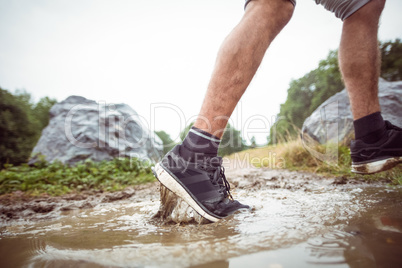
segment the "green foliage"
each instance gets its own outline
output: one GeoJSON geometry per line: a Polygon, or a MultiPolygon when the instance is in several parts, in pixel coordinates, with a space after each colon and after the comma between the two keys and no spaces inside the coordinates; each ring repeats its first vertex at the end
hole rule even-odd
{"type": "Polygon", "coordinates": [[[391,41],[380,43],[380,50],[382,59],[381,66],[381,77],[389,81],[395,81],[402,80],[402,44],[400,39],[396,39],[395,41],[391,41]]]}
{"type": "Polygon", "coordinates": [[[40,130],[44,129],[49,123],[50,116],[49,111],[53,105],[54,105],[58,102],[54,99],[50,99],[49,97],[44,97],[39,100],[39,102],[32,108],[32,113],[34,117],[38,122],[38,126],[40,130]]]}
{"type": "Polygon", "coordinates": [[[326,100],[344,88],[344,86],[339,69],[338,60],[338,51],[330,51],[329,56],[328,54],[327,59],[320,61],[318,68],[314,70],[315,74],[315,80],[310,87],[314,87],[313,94],[311,104],[309,107],[309,115],[320,105],[326,100]]]}
{"type": "Polygon", "coordinates": [[[252,148],[256,148],[257,147],[255,135],[254,137],[253,135],[250,141],[251,143],[249,147],[252,148]]]}
{"type": "Polygon", "coordinates": [[[18,92],[14,95],[5,90],[0,88],[0,167],[7,163],[18,165],[27,161],[33,148],[40,136],[42,129],[49,123],[49,110],[57,101],[50,99],[47,97],[43,98],[36,104],[31,103],[31,95],[23,91],[24,92],[18,92]]]}
{"type": "Polygon", "coordinates": [[[6,164],[4,169],[0,171],[0,194],[9,193],[15,191],[26,191],[31,194],[35,195],[43,193],[54,195],[58,195],[73,192],[78,192],[86,190],[91,190],[112,191],[125,189],[125,187],[149,182],[154,180],[149,163],[141,161],[135,158],[126,158],[122,159],[115,159],[111,161],[95,162],[89,160],[79,163],[74,166],[65,165],[60,162],[48,163],[43,161],[39,162],[32,167],[26,165],[14,166],[10,164],[6,164]]]}
{"type": "Polygon", "coordinates": [[[5,90],[0,89],[0,164],[9,163],[17,164],[25,162],[28,158],[35,142],[37,139],[37,134],[35,130],[35,124],[31,123],[32,118],[30,112],[31,107],[29,103],[29,97],[26,93],[14,96],[5,90]]]}
{"type": "MultiPolygon", "coordinates": [[[[271,128],[270,135],[272,137],[276,135],[275,139],[286,141],[295,137],[302,126],[305,119],[320,105],[330,97],[344,88],[338,63],[338,55],[337,51],[331,51],[326,59],[321,61],[316,69],[312,70],[301,78],[291,81],[288,91],[288,95],[285,103],[281,104],[278,116],[278,122],[271,128]]],[[[380,43],[380,51],[382,56],[381,75],[384,79],[391,81],[402,80],[402,44],[399,38],[394,41],[380,43]]],[[[270,144],[273,143],[271,139],[270,144]]]]}
{"type": "MultiPolygon", "coordinates": [[[[284,137],[294,137],[297,133],[296,129],[301,128],[304,121],[319,105],[331,96],[343,89],[343,85],[337,59],[337,51],[331,51],[327,57],[327,59],[321,61],[318,67],[299,79],[291,81],[288,91],[287,99],[284,104],[281,104],[278,116],[279,119],[276,125],[276,134],[278,138],[287,139],[284,137]]],[[[274,135],[272,127],[271,129],[271,136],[274,135]]]]}
{"type": "Polygon", "coordinates": [[[163,144],[163,150],[164,154],[165,154],[171,150],[176,144],[171,138],[169,134],[168,134],[164,131],[155,131],[155,132],[160,139],[162,140],[163,144]]]}
{"type": "Polygon", "coordinates": [[[181,132],[180,135],[180,139],[183,141],[187,135],[189,131],[194,124],[194,122],[192,122],[184,128],[181,132]]]}
{"type": "Polygon", "coordinates": [[[245,142],[241,136],[241,131],[238,130],[229,124],[227,124],[223,135],[221,139],[221,142],[219,147],[218,154],[219,156],[223,156],[227,155],[247,149],[248,147],[245,143],[245,142]]]}

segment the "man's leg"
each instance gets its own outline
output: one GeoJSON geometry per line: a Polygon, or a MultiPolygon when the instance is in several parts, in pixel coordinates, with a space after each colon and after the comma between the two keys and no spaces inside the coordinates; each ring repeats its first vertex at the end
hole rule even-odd
{"type": "Polygon", "coordinates": [[[290,19],[292,15],[294,7],[292,3],[288,0],[254,0],[247,5],[244,16],[240,22],[233,30],[225,40],[220,49],[204,101],[199,116],[194,125],[196,127],[220,138],[222,135],[228,120],[238,102],[252,79],[258,68],[269,45],[290,19]]]}
{"type": "Polygon", "coordinates": [[[377,38],[379,19],[384,6],[385,0],[372,0],[344,21],[343,26],[341,42],[339,50],[339,63],[345,85],[348,91],[354,121],[370,114],[381,111],[378,98],[378,81],[380,69],[380,57],[377,38]]]}
{"type": "Polygon", "coordinates": [[[393,167],[402,161],[402,129],[384,121],[381,115],[378,94],[378,81],[380,73],[380,57],[377,38],[379,19],[386,0],[371,0],[348,18],[344,20],[341,42],[339,50],[339,60],[341,72],[348,92],[354,121],[355,135],[355,140],[351,142],[352,172],[367,174],[383,171],[393,167]]]}
{"type": "Polygon", "coordinates": [[[250,208],[232,199],[230,192],[230,186],[225,177],[221,158],[217,156],[218,145],[228,120],[239,100],[249,84],[260,64],[267,48],[275,37],[291,18],[294,6],[289,0],[253,0],[247,6],[244,16],[240,22],[225,40],[218,54],[215,68],[198,118],[181,145],[175,146],[155,167],[155,175],[162,184],[185,201],[203,217],[211,221],[216,221],[231,214],[240,209],[250,208]]]}

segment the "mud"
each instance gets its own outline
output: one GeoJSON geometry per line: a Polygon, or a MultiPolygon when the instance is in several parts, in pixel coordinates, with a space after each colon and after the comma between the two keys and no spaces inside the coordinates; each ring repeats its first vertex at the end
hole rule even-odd
{"type": "Polygon", "coordinates": [[[13,193],[0,196],[0,226],[7,224],[11,224],[16,222],[25,221],[51,220],[62,216],[67,211],[93,208],[101,204],[130,199],[134,202],[152,195],[156,197],[155,190],[158,186],[157,182],[127,188],[123,191],[111,192],[99,192],[101,191],[84,192],[77,194],[68,194],[61,196],[53,196],[43,195],[35,197],[27,195],[23,192],[18,191],[13,193]]]}
{"type": "MultiPolygon", "coordinates": [[[[66,211],[93,208],[100,204],[113,202],[123,200],[127,200],[131,202],[137,202],[146,198],[159,199],[162,201],[158,211],[155,217],[164,223],[210,223],[201,217],[194,211],[182,200],[156,182],[127,188],[123,191],[111,192],[89,191],[76,194],[68,194],[61,196],[53,196],[43,195],[35,197],[30,196],[20,191],[0,196],[0,226],[6,223],[12,223],[20,221],[26,221],[49,220],[62,216],[66,211]]],[[[308,184],[308,180],[323,180],[327,183],[332,184],[361,184],[368,183],[363,180],[350,180],[341,177],[337,178],[329,178],[310,173],[298,172],[291,172],[284,170],[270,170],[256,169],[249,167],[245,169],[233,169],[226,172],[230,179],[231,189],[235,188],[256,191],[262,187],[274,189],[281,188],[297,190],[308,184]]]]}
{"type": "Polygon", "coordinates": [[[155,214],[154,219],[160,222],[160,224],[171,224],[169,223],[186,224],[194,223],[201,224],[207,224],[212,222],[204,218],[199,214],[182,199],[172,192],[167,188],[161,184],[160,187],[160,205],[157,213],[155,214]]]}
{"type": "MultiPolygon", "coordinates": [[[[0,267],[220,267],[402,267],[402,187],[389,187],[386,182],[369,183],[358,180],[351,181],[344,178],[326,178],[315,174],[245,167],[247,168],[227,170],[226,174],[233,187],[232,193],[235,198],[253,207],[252,211],[236,214],[216,223],[206,224],[169,224],[154,217],[160,210],[160,186],[154,183],[116,193],[99,193],[55,198],[47,197],[37,200],[21,200],[9,207],[14,209],[12,218],[2,213],[0,232],[0,267]],[[88,208],[79,208],[87,204],[88,208]]],[[[178,205],[173,200],[170,212],[178,205]]],[[[15,199],[9,198],[11,204],[15,199]]]]}

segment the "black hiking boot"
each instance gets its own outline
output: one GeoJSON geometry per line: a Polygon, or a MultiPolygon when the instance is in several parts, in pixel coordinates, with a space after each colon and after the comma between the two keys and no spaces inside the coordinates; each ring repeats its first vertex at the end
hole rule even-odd
{"type": "Polygon", "coordinates": [[[352,140],[350,148],[352,161],[352,172],[364,174],[372,174],[390,169],[402,162],[402,129],[396,126],[392,125],[389,121],[385,121],[386,127],[386,133],[380,140],[372,144],[367,144],[360,140],[352,140]]]}
{"type": "Polygon", "coordinates": [[[166,187],[185,201],[199,214],[210,221],[215,222],[242,209],[249,209],[249,206],[244,205],[233,199],[230,193],[230,186],[225,176],[221,157],[217,157],[209,158],[203,161],[188,162],[179,155],[180,145],[177,145],[169,152],[163,158],[154,168],[154,173],[157,179],[166,187]]]}

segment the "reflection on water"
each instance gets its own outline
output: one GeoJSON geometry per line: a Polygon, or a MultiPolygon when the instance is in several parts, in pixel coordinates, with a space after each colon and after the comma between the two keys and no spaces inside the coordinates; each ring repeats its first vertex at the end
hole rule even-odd
{"type": "Polygon", "coordinates": [[[360,197],[363,200],[367,200],[367,203],[371,203],[366,209],[352,218],[342,232],[335,232],[324,235],[318,238],[309,240],[307,249],[310,251],[311,263],[319,263],[322,256],[326,258],[330,257],[334,257],[334,262],[345,262],[351,267],[402,267],[402,193],[401,189],[393,191],[387,189],[367,188],[362,193],[360,197]]]}
{"type": "Polygon", "coordinates": [[[158,209],[159,203],[148,200],[136,203],[123,202],[111,204],[103,204],[91,209],[66,212],[65,216],[52,221],[3,226],[1,230],[0,247],[0,267],[105,267],[273,267],[320,267],[324,265],[331,267],[402,267],[402,188],[333,186],[317,181],[312,181],[305,187],[298,189],[268,189],[262,186],[254,191],[237,189],[235,196],[256,208],[253,212],[238,214],[220,222],[206,225],[166,226],[152,220],[152,216],[158,209]]]}

